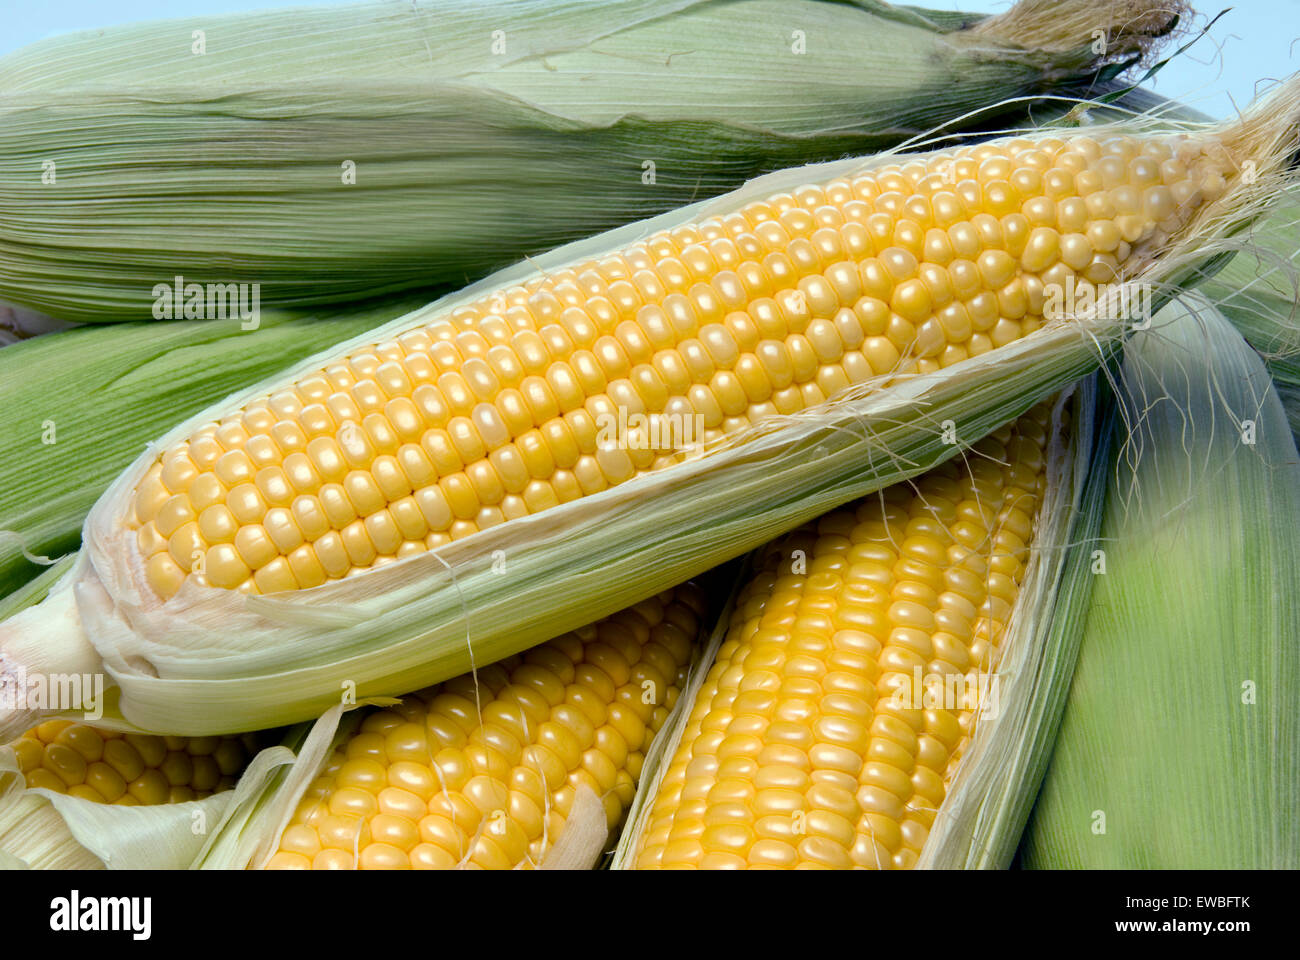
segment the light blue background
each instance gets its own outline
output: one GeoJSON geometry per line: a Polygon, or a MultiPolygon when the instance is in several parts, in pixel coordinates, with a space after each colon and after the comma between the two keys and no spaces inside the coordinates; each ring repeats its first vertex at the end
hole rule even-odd
{"type": "MultiPolygon", "coordinates": [[[[1144,85],[1161,95],[1175,99],[1214,117],[1229,117],[1247,105],[1256,93],[1266,91],[1269,79],[1280,80],[1300,70],[1300,0],[1189,0],[1196,13],[1191,22],[1194,37],[1221,11],[1228,11],[1185,52],[1176,57],[1144,85]]],[[[939,9],[1002,12],[1012,5],[1011,0],[906,0],[914,5],[939,9]]],[[[1192,36],[1185,36],[1179,43],[1187,43],[1192,36]]]]}
{"type": "MultiPolygon", "coordinates": [[[[1188,51],[1169,64],[1149,85],[1162,95],[1182,101],[1215,117],[1229,116],[1249,102],[1260,79],[1280,79],[1300,69],[1300,0],[1193,0],[1199,12],[1196,23],[1201,26],[1231,2],[1234,6],[1188,51]]],[[[273,0],[121,0],[107,3],[102,0],[23,0],[4,12],[0,43],[0,55],[41,38],[58,33],[140,20],[294,5],[273,0]]],[[[995,13],[1010,6],[1009,0],[911,0],[918,5],[941,9],[982,10],[995,13]]]]}

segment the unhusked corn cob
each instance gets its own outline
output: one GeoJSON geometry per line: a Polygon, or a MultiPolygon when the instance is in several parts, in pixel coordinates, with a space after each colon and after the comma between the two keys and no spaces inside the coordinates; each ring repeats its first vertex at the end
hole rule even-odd
{"type": "Polygon", "coordinates": [[[271,869],[438,869],[459,866],[500,869],[538,866],[563,832],[579,791],[587,787],[601,803],[608,829],[617,828],[633,798],[645,751],[674,705],[686,673],[704,613],[703,596],[693,584],[687,584],[531,650],[404,699],[400,705],[368,712],[357,730],[342,740],[301,802],[267,867],[271,869]]]}
{"type": "Polygon", "coordinates": [[[231,788],[258,748],[256,735],[217,737],[180,737],[127,734],[64,720],[50,720],[35,727],[10,744],[28,788],[41,788],[95,802],[132,806],[182,802],[204,798],[231,788]]]}
{"type": "Polygon", "coordinates": [[[1252,228],[1248,245],[1219,272],[1197,287],[1198,291],[1214,301],[1215,305],[1262,357],[1277,388],[1294,436],[1300,439],[1300,335],[1296,326],[1300,313],[1300,291],[1296,283],[1296,270],[1300,265],[1300,190],[1292,189],[1266,218],[1252,228]]]}
{"type": "Polygon", "coordinates": [[[1204,204],[1222,195],[1236,168],[1217,138],[1179,135],[1005,139],[873,169],[745,204],[732,212],[655,234],[621,251],[508,289],[331,363],[199,430],[161,455],[135,490],[133,526],[150,588],[165,600],[187,581],[256,594],[307,588],[338,580],[592,493],[678,462],[690,440],[713,441],[772,416],[804,410],[872,377],[939,370],[1010,343],[1040,328],[1051,292],[1115,282],[1149,262],[1204,204]],[[627,443],[602,442],[602,430],[621,419],[649,418],[627,443]]]}
{"type": "Polygon", "coordinates": [[[1001,641],[1015,606],[1046,481],[1045,463],[1050,407],[1042,405],[980,443],[961,461],[951,461],[910,484],[900,484],[829,515],[766,548],[761,570],[739,595],[725,639],[698,696],[639,838],[634,864],[640,868],[909,868],[914,866],[970,739],[978,709],[996,677],[1001,641]]]}
{"type": "Polygon", "coordinates": [[[1032,97],[1090,89],[1098,74],[1152,54],[1186,11],[1185,0],[1022,0],[1008,13],[987,18],[873,4],[796,0],[431,0],[411,4],[393,0],[137,24],[54,37],[0,59],[0,218],[0,299],[20,301],[77,322],[157,317],[156,284],[179,276],[198,284],[256,282],[261,306],[331,304],[393,290],[458,282],[538,251],[729,190],[767,170],[889,148],[942,123],[950,130],[987,116],[1022,117],[1032,97]],[[199,56],[172,41],[197,30],[216,41],[199,56]],[[27,175],[40,158],[57,181],[60,203],[50,204],[48,184],[27,175]],[[335,242],[339,223],[348,224],[347,248],[335,242]],[[657,176],[642,180],[647,159],[657,164],[657,176]],[[794,37],[806,39],[807,57],[791,47],[794,37]]]}
{"type": "Polygon", "coordinates": [[[1293,870],[1300,865],[1300,821],[1295,812],[1300,777],[1300,713],[1296,709],[1300,667],[1300,596],[1294,589],[1300,558],[1300,460],[1281,402],[1260,359],[1229,321],[1198,292],[1162,309],[1149,330],[1135,333],[1125,345],[1124,362],[1116,376],[1115,404],[1132,431],[1100,451],[1099,463],[1111,476],[1099,533],[1105,565],[1082,625],[1083,642],[1048,770],[1021,841],[1020,862],[1026,869],[1293,870]]]}

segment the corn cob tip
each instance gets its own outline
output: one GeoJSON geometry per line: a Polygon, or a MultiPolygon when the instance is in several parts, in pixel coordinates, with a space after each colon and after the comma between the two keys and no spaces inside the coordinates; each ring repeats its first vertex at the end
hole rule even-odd
{"type": "Polygon", "coordinates": [[[1267,173],[1288,172],[1300,165],[1300,71],[1282,80],[1272,89],[1255,100],[1225,134],[1225,146],[1233,156],[1239,158],[1243,167],[1252,161],[1256,163],[1255,179],[1267,173]]]}
{"type": "Polygon", "coordinates": [[[1172,237],[1164,253],[1163,277],[1181,275],[1184,265],[1209,263],[1216,255],[1235,254],[1252,241],[1239,235],[1241,229],[1263,216],[1290,189],[1297,185],[1297,169],[1300,165],[1300,72],[1290,75],[1269,92],[1259,97],[1233,121],[1205,130],[1205,154],[1219,173],[1204,185],[1214,195],[1189,220],[1184,230],[1172,237]]]}
{"type": "Polygon", "coordinates": [[[1183,0],[1021,0],[1008,11],[985,19],[970,29],[970,36],[996,40],[1031,49],[1059,52],[1086,47],[1095,55],[1098,64],[1148,63],[1158,47],[1188,20],[1192,10],[1183,0]]]}
{"type": "Polygon", "coordinates": [[[191,801],[229,790],[260,747],[258,734],[197,737],[182,737],[124,733],[58,718],[40,723],[7,745],[16,757],[17,767],[29,789],[41,789],[95,803],[125,806],[147,806],[191,801]]]}

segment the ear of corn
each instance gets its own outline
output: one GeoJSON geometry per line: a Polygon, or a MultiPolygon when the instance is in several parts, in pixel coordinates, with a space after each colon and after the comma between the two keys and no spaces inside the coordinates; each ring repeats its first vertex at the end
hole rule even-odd
{"type": "Polygon", "coordinates": [[[127,734],[82,723],[49,720],[0,748],[0,850],[19,865],[35,868],[125,869],[140,868],[183,868],[191,862],[233,797],[237,780],[246,795],[293,755],[283,747],[264,751],[276,739],[258,736],[187,738],[127,734]]]}
{"type": "Polygon", "coordinates": [[[1093,421],[1094,392],[1089,382],[1078,404],[1043,404],[934,471],[830,514],[761,550],[753,560],[757,572],[737,596],[725,635],[720,634],[690,686],[660,755],[650,759],[629,827],[619,845],[615,866],[662,869],[990,867],[1008,863],[1046,760],[1077,646],[1077,613],[1090,585],[1077,557],[1097,528],[1102,476],[1087,474],[1093,447],[1107,427],[1093,421]]]}
{"type": "Polygon", "coordinates": [[[414,5],[394,2],[163,21],[50,38],[0,59],[0,217],[0,296],[69,320],[147,319],[159,301],[156,285],[257,283],[262,306],[323,304],[395,290],[464,281],[524,256],[729,189],[772,169],[888,148],[944,122],[959,125],[1004,100],[1078,88],[1146,54],[1186,11],[1182,0],[1024,0],[1003,17],[959,19],[873,2],[642,0],[535,2],[444,0],[414,5]],[[1092,51],[1096,30],[1106,32],[1105,54],[1092,51]]]}
{"type": "MultiPolygon", "coordinates": [[[[126,734],[81,723],[49,720],[0,748],[0,848],[32,867],[183,867],[192,859],[216,820],[238,778],[247,771],[261,744],[252,734],[239,737],[184,738],[126,734]]],[[[253,772],[254,780],[265,773],[260,769],[253,772]]]]}
{"type": "Polygon", "coordinates": [[[1300,716],[1295,709],[1295,686],[1300,673],[1300,601],[1292,588],[1300,553],[1300,462],[1282,408],[1261,363],[1221,315],[1205,302],[1189,298],[1187,307],[1171,307],[1126,347],[1119,404],[1131,434],[1112,451],[1112,482],[1103,520],[1104,575],[1097,575],[1079,660],[1056,748],[1024,841],[1022,863],[1030,868],[1294,868],[1300,861],[1300,836],[1294,814],[1296,785],[1300,780],[1300,716]]]}
{"type": "Polygon", "coordinates": [[[51,720],[39,725],[9,744],[27,786],[94,802],[131,806],[144,806],[200,800],[231,788],[257,748],[253,735],[197,738],[163,737],[121,733],[65,720],[51,720]]]}
{"type": "Polygon", "coordinates": [[[43,869],[183,869],[192,862],[224,814],[273,779],[277,769],[292,761],[294,753],[271,739],[149,737],[97,729],[83,724],[68,724],[56,735],[51,721],[0,749],[0,857],[13,858],[9,865],[43,869]],[[81,752],[100,745],[101,760],[93,762],[81,752]],[[208,790],[213,766],[224,774],[208,790]],[[82,769],[86,767],[82,783],[69,783],[82,769]],[[70,750],[84,761],[79,767],[70,750]],[[129,783],[125,780],[139,770],[137,778],[129,783]]]}
{"type": "Polygon", "coordinates": [[[416,299],[402,297],[328,314],[264,310],[256,330],[242,330],[240,323],[178,321],[61,331],[6,346],[0,353],[0,408],[10,412],[9,428],[0,433],[0,597],[42,570],[29,557],[55,557],[76,550],[86,512],[115,476],[162,430],[249,381],[262,379],[319,350],[397,317],[420,304],[416,299]]]}
{"type": "Polygon", "coordinates": [[[335,706],[316,724],[292,771],[264,795],[257,815],[222,827],[198,861],[205,867],[264,867],[270,869],[439,869],[590,868],[605,849],[609,831],[617,829],[635,793],[646,751],[674,705],[708,619],[705,593],[690,582],[523,653],[383,706],[365,706],[350,714],[335,706]]]}
{"type": "Polygon", "coordinates": [[[521,649],[682,581],[842,502],[921,472],[1095,367],[1126,323],[1082,310],[1045,323],[1048,294],[1120,280],[1146,287],[1182,277],[1284,180],[1295,137],[1295,79],[1236,124],[1192,134],[1146,135],[1102,127],[1094,137],[1031,136],[900,161],[855,159],[774,174],[729,195],[585,242],[501,274],[296,367],[275,381],[237,394],[173,430],[120,477],[91,512],[78,571],[43,604],[0,626],[0,684],[13,688],[19,672],[107,669],[121,692],[121,712],[137,726],[197,734],[269,727],[327,710],[344,680],[365,697],[420,687],[521,649]],[[673,421],[702,423],[696,444],[660,440],[673,421]],[[1259,159],[1250,184],[1236,173],[1242,155],[1259,159]]]}

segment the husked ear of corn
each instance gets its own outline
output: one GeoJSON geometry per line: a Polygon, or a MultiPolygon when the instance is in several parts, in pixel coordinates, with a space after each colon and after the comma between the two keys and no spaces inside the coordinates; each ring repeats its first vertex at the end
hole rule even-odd
{"type": "MultiPolygon", "coordinates": [[[[119,477],[88,517],[80,567],[41,605],[0,626],[0,690],[21,686],[21,674],[107,671],[121,691],[121,712],[134,725],[194,735],[269,727],[328,709],[345,680],[363,697],[416,689],[509,654],[667,588],[851,499],[920,473],[1096,367],[1129,324],[1103,291],[1135,288],[1150,303],[1260,207],[1291,174],[1300,84],[1295,78],[1235,124],[1152,136],[1107,126],[1092,136],[1036,134],[912,158],[852,159],[770,175],[734,193],[584,242],[493,277],[230,397],[174,429],[119,477]],[[1245,155],[1256,164],[1249,178],[1237,173],[1245,155]]],[[[35,711],[24,709],[9,722],[29,726],[35,711]]]]}
{"type": "Polygon", "coordinates": [[[273,779],[275,771],[293,760],[292,750],[278,745],[281,733],[230,737],[189,738],[139,735],[68,721],[47,721],[0,749],[0,860],[35,869],[183,869],[189,865],[229,809],[273,779]]]}
{"type": "Polygon", "coordinates": [[[1294,709],[1300,669],[1300,601],[1294,588],[1300,557],[1300,461],[1280,403],[1260,361],[1221,315],[1203,300],[1172,305],[1126,347],[1118,402],[1129,433],[1111,452],[1112,481],[1103,519],[1104,574],[1097,576],[1078,663],[1051,763],[1024,839],[1022,862],[1029,868],[1182,869],[1294,868],[1300,864],[1300,826],[1294,812],[1300,778],[1300,714],[1294,709]]]}
{"type": "Polygon", "coordinates": [[[278,869],[439,869],[590,868],[606,847],[608,832],[618,828],[634,795],[646,752],[676,701],[709,615],[703,592],[689,582],[607,618],[383,708],[368,707],[346,715],[336,707],[319,722],[311,737],[325,749],[305,749],[277,792],[269,793],[260,816],[215,836],[200,865],[278,869]]]}
{"type": "Polygon", "coordinates": [[[1043,404],[981,441],[959,459],[830,514],[762,549],[754,559],[755,573],[738,594],[725,632],[693,684],[656,768],[644,777],[634,820],[619,846],[616,865],[642,869],[907,869],[917,866],[1006,866],[1046,760],[1052,727],[1074,658],[1073,608],[1086,593],[1087,573],[1068,558],[1096,529],[1099,477],[1086,478],[1094,434],[1091,385],[1074,424],[1067,404],[1043,404]]]}
{"type": "Polygon", "coordinates": [[[888,5],[811,0],[435,0],[419,4],[390,2],[171,20],[53,37],[0,60],[0,297],[81,322],[176,317],[169,290],[185,291],[185,316],[209,317],[215,306],[192,303],[188,290],[253,283],[261,306],[315,305],[473,278],[533,253],[725,191],[769,170],[888,148],[944,122],[959,126],[999,103],[1022,115],[1026,97],[1080,89],[1148,55],[1188,11],[1183,0],[1024,0],[1000,17],[959,17],[888,5]]]}
{"type": "Polygon", "coordinates": [[[244,330],[239,323],[183,321],[93,327],[54,332],[0,349],[0,409],[8,411],[6,429],[0,432],[0,596],[12,591],[42,570],[31,558],[55,557],[76,550],[86,513],[112,480],[163,430],[244,384],[267,377],[324,348],[398,317],[420,305],[420,300],[406,295],[321,315],[305,311],[263,310],[256,330],[244,330]]]}

